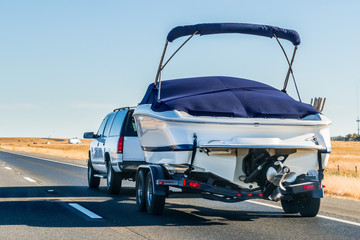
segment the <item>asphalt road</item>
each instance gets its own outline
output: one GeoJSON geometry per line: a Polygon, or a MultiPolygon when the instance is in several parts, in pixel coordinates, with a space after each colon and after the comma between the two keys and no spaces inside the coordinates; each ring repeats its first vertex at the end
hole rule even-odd
{"type": "Polygon", "coordinates": [[[267,201],[250,201],[238,203],[225,203],[207,200],[200,198],[196,195],[173,193],[166,201],[166,207],[162,216],[153,216],[136,211],[134,183],[125,181],[120,195],[114,196],[107,195],[103,182],[98,190],[87,189],[86,170],[84,162],[66,160],[66,164],[0,151],[0,239],[268,239],[360,239],[360,202],[337,199],[324,199],[319,216],[314,218],[302,218],[296,214],[285,215],[278,205],[267,201]]]}

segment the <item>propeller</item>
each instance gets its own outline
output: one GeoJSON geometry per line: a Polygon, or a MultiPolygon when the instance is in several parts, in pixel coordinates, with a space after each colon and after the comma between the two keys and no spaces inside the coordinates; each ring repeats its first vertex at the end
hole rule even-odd
{"type": "Polygon", "coordinates": [[[279,173],[277,172],[275,168],[271,167],[268,168],[266,175],[268,181],[272,183],[276,186],[280,186],[281,189],[285,190],[285,189],[282,185],[283,182],[287,182],[291,183],[295,181],[296,179],[296,173],[294,172],[290,172],[290,169],[286,166],[282,166],[282,164],[283,163],[281,163],[282,169],[279,173]]]}

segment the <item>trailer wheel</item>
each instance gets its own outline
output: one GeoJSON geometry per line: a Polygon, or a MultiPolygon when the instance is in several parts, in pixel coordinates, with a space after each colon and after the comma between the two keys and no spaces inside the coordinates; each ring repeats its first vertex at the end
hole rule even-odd
{"type": "Polygon", "coordinates": [[[107,190],[109,194],[119,194],[119,193],[121,189],[122,181],[122,177],[121,173],[118,173],[113,170],[110,160],[108,160],[107,163],[107,190]]]}
{"type": "Polygon", "coordinates": [[[141,170],[137,173],[136,180],[136,201],[137,207],[139,211],[146,211],[146,207],[145,184],[145,177],[146,173],[145,170],[141,170]]]}
{"type": "Polygon", "coordinates": [[[283,200],[282,198],[281,202],[282,208],[286,214],[298,213],[299,212],[299,208],[298,203],[296,200],[283,200]]]}
{"type": "Polygon", "coordinates": [[[320,198],[314,198],[311,193],[309,193],[305,195],[304,198],[300,199],[299,210],[301,216],[304,217],[314,217],[318,214],[320,206],[320,198]]]}
{"type": "Polygon", "coordinates": [[[156,215],[160,215],[162,212],[164,208],[165,204],[165,196],[159,195],[154,195],[152,176],[151,171],[149,171],[146,178],[146,209],[149,214],[156,215]]]}
{"type": "Polygon", "coordinates": [[[94,170],[90,159],[88,161],[88,184],[89,188],[98,188],[100,183],[100,177],[95,177],[96,171],[94,170]]]}

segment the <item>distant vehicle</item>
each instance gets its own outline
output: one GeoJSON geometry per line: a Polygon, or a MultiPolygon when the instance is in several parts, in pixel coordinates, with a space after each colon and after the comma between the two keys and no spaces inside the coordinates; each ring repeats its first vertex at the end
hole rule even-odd
{"type": "Polygon", "coordinates": [[[76,138],[72,138],[68,140],[68,143],[73,144],[80,144],[81,143],[80,139],[76,138]]]}
{"type": "Polygon", "coordinates": [[[90,188],[98,188],[102,177],[107,179],[107,189],[109,194],[117,194],[120,192],[123,179],[135,179],[136,170],[139,165],[144,163],[144,156],[138,138],[133,116],[134,108],[128,107],[116,109],[105,117],[101,124],[97,133],[91,132],[86,132],[83,137],[93,139],[90,145],[88,164],[88,184],[90,188]]]}

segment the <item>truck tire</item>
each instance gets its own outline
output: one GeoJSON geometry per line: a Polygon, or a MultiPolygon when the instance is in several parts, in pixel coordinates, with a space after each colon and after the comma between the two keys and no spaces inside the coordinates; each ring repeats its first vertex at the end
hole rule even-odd
{"type": "Polygon", "coordinates": [[[299,211],[301,216],[304,217],[314,217],[318,214],[320,206],[320,198],[314,198],[312,197],[312,193],[307,193],[301,200],[300,198],[299,211]]]}
{"type": "Polygon", "coordinates": [[[136,177],[136,202],[138,210],[144,212],[142,211],[146,211],[146,204],[145,181],[146,171],[142,169],[143,170],[139,170],[136,177]]]}
{"type": "Polygon", "coordinates": [[[108,160],[107,163],[107,190],[109,194],[119,194],[121,189],[122,181],[122,177],[121,173],[118,173],[113,170],[110,160],[108,160]]]}
{"type": "Polygon", "coordinates": [[[283,209],[286,214],[288,214],[299,213],[299,209],[298,202],[295,200],[281,200],[282,209],[283,209]]]}
{"type": "Polygon", "coordinates": [[[146,209],[149,214],[155,215],[159,215],[163,212],[165,204],[165,196],[159,195],[154,195],[153,184],[152,178],[151,171],[149,171],[146,178],[146,188],[145,193],[146,191],[146,209]]]}
{"type": "Polygon", "coordinates": [[[100,183],[100,177],[96,177],[94,176],[97,172],[94,170],[90,159],[88,161],[88,184],[89,188],[98,188],[100,183]]]}

